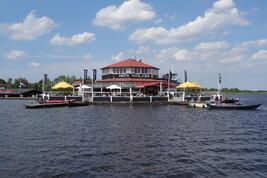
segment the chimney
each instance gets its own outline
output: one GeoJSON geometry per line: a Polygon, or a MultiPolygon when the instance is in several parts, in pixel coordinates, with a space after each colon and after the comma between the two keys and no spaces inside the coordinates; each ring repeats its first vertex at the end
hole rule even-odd
{"type": "Polygon", "coordinates": [[[139,62],[142,62],[142,59],[140,59],[139,62]]]}

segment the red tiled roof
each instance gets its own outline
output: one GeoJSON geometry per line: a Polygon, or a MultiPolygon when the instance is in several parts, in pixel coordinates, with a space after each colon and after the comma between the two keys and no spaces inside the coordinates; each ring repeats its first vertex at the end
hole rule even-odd
{"type": "Polygon", "coordinates": [[[129,59],[113,64],[110,65],[102,68],[101,69],[109,68],[126,67],[134,67],[147,68],[151,68],[158,69],[160,68],[154,67],[153,66],[143,63],[140,59],[139,61],[135,59],[129,59]]]}

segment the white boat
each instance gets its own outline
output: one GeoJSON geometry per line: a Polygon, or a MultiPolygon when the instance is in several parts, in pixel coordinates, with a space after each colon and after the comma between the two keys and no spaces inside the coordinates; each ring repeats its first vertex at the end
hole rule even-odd
{"type": "Polygon", "coordinates": [[[189,102],[188,105],[189,106],[197,108],[206,108],[209,106],[204,102],[189,102]]]}

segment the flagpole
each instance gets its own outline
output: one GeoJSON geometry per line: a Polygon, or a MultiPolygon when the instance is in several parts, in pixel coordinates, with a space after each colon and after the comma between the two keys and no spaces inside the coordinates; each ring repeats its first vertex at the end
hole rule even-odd
{"type": "Polygon", "coordinates": [[[217,95],[220,96],[221,94],[221,75],[222,74],[218,73],[218,90],[217,95]]]}

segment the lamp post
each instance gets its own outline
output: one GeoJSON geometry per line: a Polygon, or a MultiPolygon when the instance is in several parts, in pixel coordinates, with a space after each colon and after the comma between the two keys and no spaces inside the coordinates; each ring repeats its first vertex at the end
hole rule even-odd
{"type": "Polygon", "coordinates": [[[172,73],[173,72],[169,71],[168,78],[168,92],[167,90],[168,102],[169,100],[170,96],[169,98],[170,92],[170,82],[172,73]]]}
{"type": "Polygon", "coordinates": [[[162,93],[162,82],[160,82],[160,96],[162,93]]]}
{"type": "Polygon", "coordinates": [[[47,78],[47,74],[44,74],[42,84],[42,97],[44,101],[45,89],[45,83],[47,78]]]}
{"type": "Polygon", "coordinates": [[[93,69],[92,72],[92,87],[91,92],[92,90],[91,94],[92,92],[92,103],[94,100],[94,81],[96,80],[97,70],[98,69],[93,69]]]}

